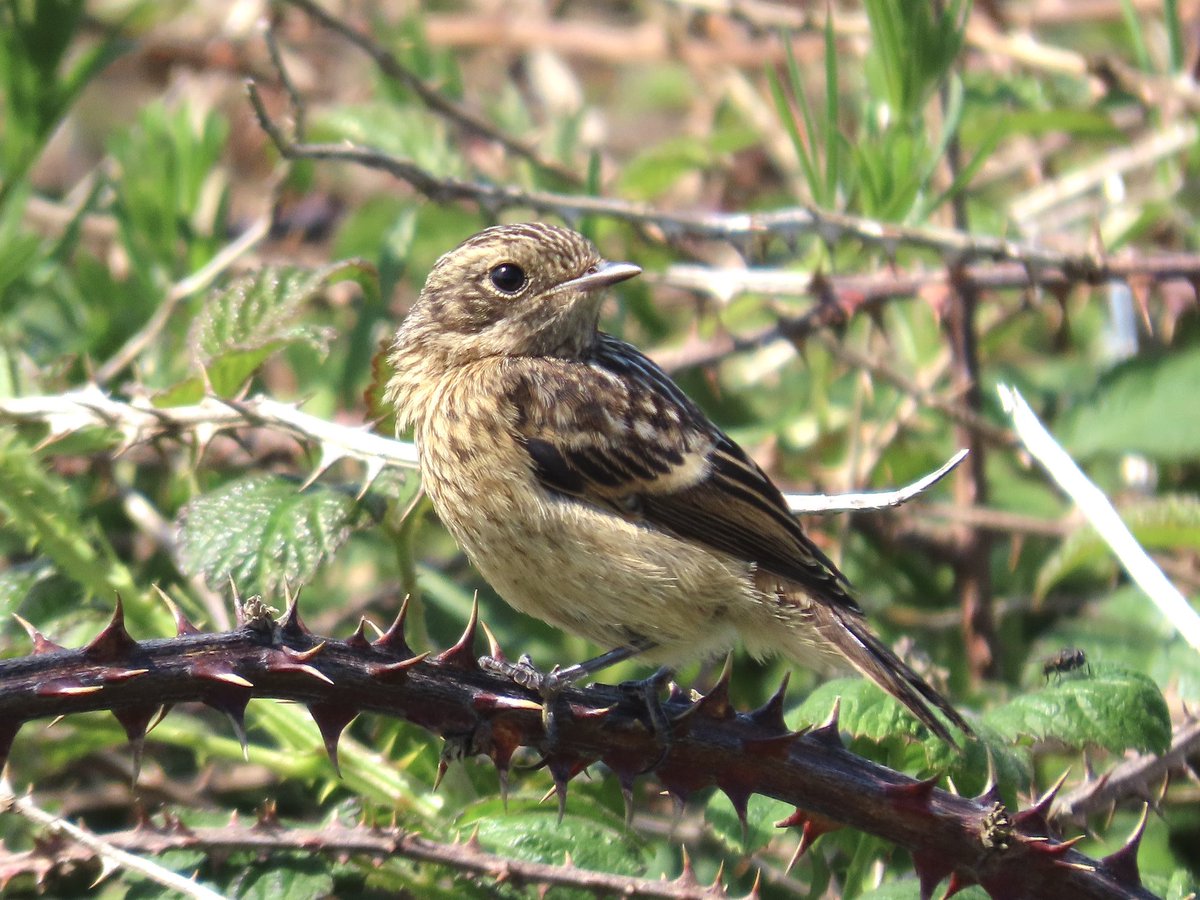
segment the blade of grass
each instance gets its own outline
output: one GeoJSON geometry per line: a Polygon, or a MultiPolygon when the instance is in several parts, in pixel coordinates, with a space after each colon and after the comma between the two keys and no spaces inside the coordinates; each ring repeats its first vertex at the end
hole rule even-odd
{"type": "Polygon", "coordinates": [[[839,151],[839,87],[836,43],[832,15],[827,15],[825,31],[825,55],[826,99],[825,122],[825,204],[831,207],[836,199],[841,170],[841,163],[839,151]]]}
{"type": "Polygon", "coordinates": [[[776,73],[768,65],[767,72],[768,81],[777,112],[781,121],[787,130],[811,193],[815,193],[814,186],[818,185],[818,178],[792,109],[789,103],[782,83],[776,73]]]}

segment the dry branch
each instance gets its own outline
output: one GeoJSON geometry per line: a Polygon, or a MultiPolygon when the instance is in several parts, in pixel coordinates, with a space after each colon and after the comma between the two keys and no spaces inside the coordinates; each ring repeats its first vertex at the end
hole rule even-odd
{"type": "Polygon", "coordinates": [[[524,208],[573,222],[592,214],[655,229],[665,240],[686,237],[727,241],[741,247],[747,256],[773,238],[791,244],[804,237],[814,237],[830,243],[849,239],[882,248],[891,257],[902,246],[933,251],[949,263],[957,265],[978,260],[1008,260],[1033,269],[1060,268],[1070,279],[1103,279],[1107,260],[1102,254],[1058,252],[1045,247],[949,229],[898,225],[810,206],[796,206],[760,213],[678,212],[618,199],[534,190],[512,185],[498,185],[430,173],[412,160],[353,143],[323,144],[294,141],[268,113],[253,81],[248,86],[248,94],[261,126],[284,158],[345,162],[385,171],[436,202],[470,201],[493,213],[508,209],[524,208]]]}

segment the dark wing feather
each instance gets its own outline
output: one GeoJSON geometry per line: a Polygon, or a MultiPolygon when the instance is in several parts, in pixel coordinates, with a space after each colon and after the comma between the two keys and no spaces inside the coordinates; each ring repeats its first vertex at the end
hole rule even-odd
{"type": "Polygon", "coordinates": [[[806,535],[790,513],[781,492],[739,446],[720,431],[655,364],[631,346],[604,334],[587,362],[556,361],[561,370],[549,385],[543,378],[537,387],[519,377],[509,394],[516,430],[538,480],[548,489],[583,500],[755,564],[759,570],[796,583],[819,598],[845,610],[860,612],[844,577],[806,535]]]}

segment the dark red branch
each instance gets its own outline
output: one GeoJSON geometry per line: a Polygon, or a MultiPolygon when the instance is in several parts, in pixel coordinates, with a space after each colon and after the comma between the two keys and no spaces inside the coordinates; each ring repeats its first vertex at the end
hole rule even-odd
{"type": "MultiPolygon", "coordinates": [[[[997,671],[995,621],[992,607],[991,556],[992,535],[985,530],[973,527],[964,521],[954,525],[957,558],[954,563],[955,588],[962,612],[964,637],[971,674],[978,679],[993,677],[997,671]]],[[[968,282],[954,278],[955,295],[947,310],[946,325],[951,347],[953,393],[966,408],[979,415],[982,405],[976,319],[979,300],[978,290],[968,282]]],[[[985,470],[987,448],[985,438],[979,429],[960,421],[956,426],[956,444],[971,450],[965,464],[954,475],[954,505],[965,509],[987,506],[988,498],[985,470]]]]}
{"type": "Polygon", "coordinates": [[[0,735],[4,754],[22,724],[33,719],[104,709],[116,712],[135,743],[142,741],[149,709],[195,700],[225,711],[239,724],[251,696],[284,699],[307,703],[331,748],[351,712],[372,712],[404,718],[442,736],[464,754],[487,754],[503,772],[518,745],[538,748],[564,798],[568,780],[594,762],[604,762],[626,786],[649,771],[678,799],[715,786],[724,791],[741,812],[752,792],[774,797],[799,808],[793,822],[812,838],[831,827],[850,826],[893,841],[911,852],[927,891],[946,877],[982,885],[997,897],[1111,898],[1152,896],[1128,875],[1130,851],[1115,860],[1092,861],[1047,833],[1044,814],[1004,811],[994,790],[971,800],[857,757],[842,746],[836,720],[808,733],[788,732],[782,716],[782,695],[752,713],[738,713],[729,706],[726,680],[697,702],[679,692],[663,704],[674,730],[666,754],[638,698],[626,691],[601,685],[565,691],[559,698],[556,741],[548,743],[538,697],[502,678],[480,670],[473,655],[473,627],[456,646],[435,657],[415,656],[404,643],[401,626],[371,644],[359,633],[344,641],[311,635],[292,609],[280,624],[260,618],[232,632],[199,635],[181,618],[178,637],[137,642],[126,633],[119,606],[112,623],[86,647],[70,651],[38,639],[34,655],[0,662],[0,735]]]}

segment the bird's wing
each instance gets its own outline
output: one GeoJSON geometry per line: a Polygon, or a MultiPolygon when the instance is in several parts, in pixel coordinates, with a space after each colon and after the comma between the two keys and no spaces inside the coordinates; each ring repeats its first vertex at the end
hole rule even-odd
{"type": "Polygon", "coordinates": [[[542,360],[541,378],[524,373],[514,379],[509,395],[516,434],[540,483],[551,491],[579,499],[755,564],[759,571],[795,582],[815,597],[857,614],[860,610],[843,575],[801,529],[776,486],[736,443],[721,432],[653,362],[629,345],[605,335],[587,362],[542,360]],[[558,367],[548,379],[545,364],[558,367]]]}

